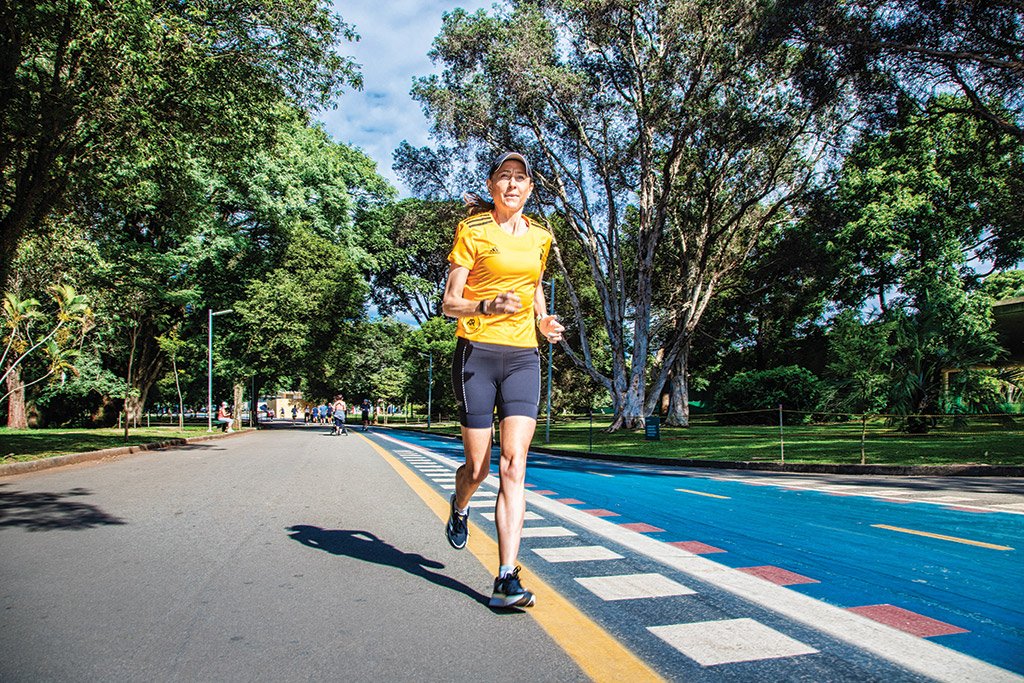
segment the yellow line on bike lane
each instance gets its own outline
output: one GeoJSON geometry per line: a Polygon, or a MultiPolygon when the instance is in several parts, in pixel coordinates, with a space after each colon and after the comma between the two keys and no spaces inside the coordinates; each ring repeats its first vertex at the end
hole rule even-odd
{"type": "Polygon", "coordinates": [[[893,526],[882,524],[874,524],[873,527],[909,534],[916,535],[959,543],[1003,551],[1011,551],[1015,548],[951,536],[922,531],[893,526]]]}
{"type": "Polygon", "coordinates": [[[677,488],[676,491],[681,492],[687,493],[700,496],[709,497],[719,499],[730,499],[730,497],[721,495],[703,492],[680,488],[677,488]]]}
{"type": "MultiPolygon", "coordinates": [[[[663,681],[662,677],[577,608],[524,566],[520,574],[524,581],[537,596],[537,605],[526,610],[552,638],[593,681],[663,681]]],[[[448,502],[392,454],[366,437],[361,437],[366,440],[440,519],[445,522],[448,517],[448,502]]],[[[489,572],[498,567],[498,545],[484,532],[471,521],[467,547],[489,572]]]]}

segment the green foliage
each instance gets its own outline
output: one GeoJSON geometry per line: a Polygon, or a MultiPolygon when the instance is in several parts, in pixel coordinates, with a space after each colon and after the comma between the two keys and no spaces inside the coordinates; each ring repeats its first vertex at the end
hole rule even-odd
{"type": "Polygon", "coordinates": [[[448,271],[447,254],[451,247],[455,227],[465,214],[463,207],[457,202],[408,199],[394,203],[383,204],[358,213],[356,220],[361,238],[359,244],[370,256],[366,273],[372,277],[371,300],[382,316],[401,314],[411,315],[419,324],[440,313],[440,304],[448,271]]]}
{"type": "Polygon", "coordinates": [[[1008,270],[994,273],[985,278],[980,291],[994,302],[1009,299],[1024,297],[1024,270],[1008,270]]]}
{"type": "Polygon", "coordinates": [[[870,112],[879,119],[891,118],[893,98],[912,97],[922,106],[938,92],[956,92],[961,96],[956,103],[948,101],[941,105],[941,111],[970,115],[1000,134],[1009,134],[1024,142],[1024,91],[1020,86],[1020,74],[1024,66],[1021,50],[1022,13],[1019,2],[934,2],[930,0],[818,0],[781,3],[779,19],[789,31],[794,26],[801,41],[815,47],[822,60],[829,60],[832,75],[850,73],[857,75],[862,98],[871,105],[870,112]]]}
{"type": "MultiPolygon", "coordinates": [[[[1024,146],[1012,137],[987,134],[977,121],[957,113],[938,116],[904,114],[900,127],[886,134],[865,136],[845,161],[838,188],[839,220],[845,221],[832,243],[836,257],[848,261],[851,280],[858,281],[863,292],[878,295],[881,309],[902,303],[888,301],[897,286],[908,305],[927,309],[924,293],[949,288],[957,290],[973,285],[974,270],[968,265],[975,261],[990,262],[996,269],[1014,267],[1024,256],[1024,146]]],[[[948,103],[949,97],[939,97],[935,103],[948,103]]]]}
{"type": "Polygon", "coordinates": [[[817,408],[820,390],[820,380],[811,372],[798,366],[784,366],[767,370],[738,373],[716,389],[714,406],[717,413],[742,413],[718,415],[718,420],[725,424],[778,424],[778,410],[780,403],[785,411],[798,411],[782,413],[785,424],[798,424],[810,420],[808,413],[817,408]]]}
{"type": "MultiPolygon", "coordinates": [[[[129,169],[163,150],[168,157],[197,146],[217,149],[222,160],[238,159],[273,133],[276,107],[283,99],[303,107],[324,105],[345,84],[360,85],[354,65],[335,51],[336,39],[354,39],[356,35],[319,0],[286,0],[263,6],[220,0],[204,5],[122,1],[94,4],[85,2],[43,3],[17,0],[0,7],[0,19],[9,35],[0,48],[0,59],[6,66],[0,74],[0,131],[0,168],[0,283],[6,282],[9,264],[26,231],[35,231],[72,188],[83,195],[123,187],[127,160],[129,169]]],[[[140,174],[128,169],[127,178],[140,174]]]]}
{"type": "Polygon", "coordinates": [[[894,332],[894,323],[881,320],[864,323],[854,311],[848,310],[843,312],[834,319],[828,334],[828,358],[822,406],[828,412],[863,414],[880,413],[886,410],[888,399],[888,391],[892,381],[890,372],[894,365],[895,348],[891,343],[894,332]]]}

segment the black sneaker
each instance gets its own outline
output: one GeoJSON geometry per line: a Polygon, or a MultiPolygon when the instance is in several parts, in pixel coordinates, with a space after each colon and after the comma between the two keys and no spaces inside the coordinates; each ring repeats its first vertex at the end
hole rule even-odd
{"type": "Polygon", "coordinates": [[[456,549],[463,549],[466,545],[468,537],[468,509],[466,514],[459,514],[456,510],[455,502],[457,496],[453,493],[450,499],[450,515],[445,530],[447,539],[451,546],[456,549]]]}
{"type": "Polygon", "coordinates": [[[519,578],[520,567],[517,566],[512,573],[495,579],[493,592],[489,603],[489,607],[532,607],[535,603],[535,596],[522,587],[519,578]]]}

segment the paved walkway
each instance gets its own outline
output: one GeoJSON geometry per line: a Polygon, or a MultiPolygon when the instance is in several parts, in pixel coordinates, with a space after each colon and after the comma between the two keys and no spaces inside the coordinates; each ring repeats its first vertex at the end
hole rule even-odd
{"type": "Polygon", "coordinates": [[[365,438],[331,437],[302,429],[246,434],[178,449],[0,479],[0,680],[204,680],[215,681],[402,680],[586,680],[584,672],[529,615],[493,611],[485,606],[493,572],[470,553],[453,551],[444,543],[441,520],[365,438]]]}

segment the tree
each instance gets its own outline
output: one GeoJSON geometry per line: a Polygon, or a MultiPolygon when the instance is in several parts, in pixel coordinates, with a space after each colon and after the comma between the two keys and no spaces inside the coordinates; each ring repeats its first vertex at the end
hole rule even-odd
{"type": "Polygon", "coordinates": [[[181,141],[182,135],[157,135],[175,129],[199,140],[259,140],[269,132],[274,106],[284,98],[302,107],[324,105],[345,84],[360,85],[354,65],[334,51],[338,38],[354,39],[356,35],[319,0],[284,0],[268,6],[224,0],[202,5],[126,1],[42,3],[26,0],[5,0],[0,6],[0,22],[6,29],[0,48],[0,287],[6,285],[9,265],[24,234],[37,229],[73,186],[90,188],[113,181],[112,172],[140,143],[181,141]]]}
{"type": "Polygon", "coordinates": [[[930,0],[802,0],[784,4],[789,9],[778,16],[788,26],[795,27],[802,39],[835,55],[836,71],[848,71],[859,76],[863,97],[876,103],[876,113],[886,120],[895,96],[909,96],[923,109],[927,106],[933,114],[965,113],[989,125],[994,131],[1024,141],[1024,90],[1019,86],[1024,68],[1024,11],[1017,0],[938,2],[930,0]],[[961,97],[934,102],[935,95],[956,91],[961,97]]]}
{"type": "Polygon", "coordinates": [[[411,315],[418,324],[440,313],[440,302],[448,272],[447,254],[452,242],[454,228],[465,214],[461,204],[455,202],[407,199],[394,203],[383,204],[361,213],[357,218],[360,233],[364,235],[360,245],[372,255],[367,274],[372,277],[371,300],[381,315],[386,316],[402,313],[411,315]]]}
{"type": "Polygon", "coordinates": [[[881,311],[906,303],[918,310],[929,309],[927,296],[941,296],[937,289],[975,289],[980,281],[973,264],[987,265],[993,271],[1015,266],[1024,256],[1024,145],[1010,136],[989,134],[977,121],[960,114],[923,115],[904,109],[899,126],[890,132],[866,135],[854,148],[844,164],[837,189],[834,218],[841,223],[830,245],[836,258],[844,263],[861,298],[873,297],[881,311]]]}
{"type": "Polygon", "coordinates": [[[0,400],[11,398],[8,408],[8,428],[25,430],[28,426],[25,411],[25,389],[49,378],[59,377],[68,371],[75,371],[73,360],[85,336],[93,326],[92,313],[87,298],[77,293],[72,286],[51,286],[50,292],[55,305],[53,312],[48,314],[41,310],[37,299],[21,299],[9,292],[5,295],[3,305],[3,321],[5,332],[2,342],[4,347],[0,362],[7,391],[0,400]],[[22,380],[21,371],[22,363],[36,352],[46,358],[45,372],[27,383],[22,380]],[[36,331],[40,324],[44,329],[36,331]]]}
{"type": "MultiPolygon", "coordinates": [[[[456,11],[446,16],[431,57],[446,66],[443,75],[418,79],[413,92],[433,119],[435,135],[488,158],[501,148],[522,150],[535,160],[536,198],[545,209],[559,213],[567,228],[558,237],[579,243],[601,306],[603,334],[611,347],[609,373],[602,372],[594,362],[593,340],[573,280],[566,287],[579,346],[562,348],[590,377],[609,391],[617,417],[612,428],[640,426],[670,374],[677,378],[676,395],[685,396],[689,342],[721,279],[743,261],[755,240],[808,185],[835,123],[830,119],[839,84],[824,77],[813,55],[769,32],[772,8],[746,2],[586,3],[575,0],[522,0],[493,15],[456,11]],[[655,300],[659,276],[677,286],[661,288],[655,300]],[[647,375],[653,358],[661,363],[653,378],[647,375]],[[672,268],[659,273],[659,263],[672,262],[672,268]]],[[[567,272],[556,245],[551,266],[567,272]]],[[[685,423],[685,399],[672,416],[685,423]]]]}
{"type": "Polygon", "coordinates": [[[981,290],[986,295],[994,301],[1024,297],[1024,270],[1008,270],[993,273],[984,279],[981,290]]]}
{"type": "Polygon", "coordinates": [[[961,114],[903,111],[900,126],[890,132],[868,134],[857,144],[844,165],[836,192],[834,214],[841,221],[829,248],[849,272],[854,306],[871,299],[877,302],[878,317],[892,326],[888,342],[893,347],[886,410],[905,417],[912,432],[928,429],[927,415],[940,411],[944,372],[991,362],[1000,353],[992,327],[990,300],[974,294],[980,280],[975,268],[978,263],[1001,269],[1018,263],[1024,255],[1024,212],[1021,205],[1022,144],[1011,135],[993,134],[974,118],[961,114]]]}

